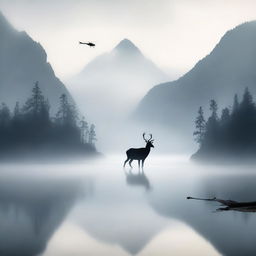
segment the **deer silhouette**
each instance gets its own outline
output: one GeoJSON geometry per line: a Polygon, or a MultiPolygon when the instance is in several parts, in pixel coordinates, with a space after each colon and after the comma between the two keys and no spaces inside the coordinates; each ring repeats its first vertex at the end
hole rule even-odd
{"type": "Polygon", "coordinates": [[[127,158],[124,163],[123,167],[125,168],[126,163],[129,161],[129,164],[131,168],[133,168],[131,164],[133,160],[138,160],[138,166],[140,170],[140,161],[142,161],[142,169],[143,171],[144,163],[145,159],[146,159],[150,152],[151,147],[155,148],[154,147],[153,142],[154,141],[152,138],[152,134],[150,134],[150,138],[147,140],[145,137],[145,133],[143,133],[143,139],[145,140],[146,144],[145,148],[130,148],[130,149],[126,151],[127,157],[127,158]]]}

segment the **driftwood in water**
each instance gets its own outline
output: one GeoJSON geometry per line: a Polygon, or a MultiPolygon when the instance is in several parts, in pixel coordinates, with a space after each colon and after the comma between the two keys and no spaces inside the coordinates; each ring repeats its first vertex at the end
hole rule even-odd
{"type": "Polygon", "coordinates": [[[201,200],[206,201],[215,201],[220,203],[222,205],[227,207],[219,208],[216,210],[221,211],[226,211],[231,210],[245,212],[256,212],[256,201],[246,202],[239,202],[231,200],[228,200],[218,199],[215,197],[210,199],[198,198],[191,197],[187,197],[187,199],[201,200]]]}

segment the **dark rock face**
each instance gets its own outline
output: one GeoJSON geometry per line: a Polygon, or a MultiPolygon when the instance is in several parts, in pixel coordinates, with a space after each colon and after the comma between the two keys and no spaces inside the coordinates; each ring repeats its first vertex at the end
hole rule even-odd
{"type": "Polygon", "coordinates": [[[215,99],[219,105],[219,109],[224,106],[232,104],[233,95],[237,93],[241,95],[246,86],[255,96],[256,92],[256,74],[255,70],[256,64],[256,21],[242,24],[227,32],[216,46],[211,53],[197,63],[195,67],[178,80],[158,85],[151,89],[141,101],[134,115],[137,119],[151,122],[153,121],[165,126],[185,130],[191,132],[194,126],[194,120],[199,106],[203,106],[206,114],[208,110],[209,100],[215,99]]]}
{"type": "Polygon", "coordinates": [[[52,112],[55,113],[59,100],[60,95],[64,93],[68,95],[69,94],[63,83],[56,77],[51,66],[47,61],[47,54],[41,45],[33,40],[26,32],[19,32],[12,27],[0,12],[0,101],[4,102],[12,108],[17,100],[24,104],[24,102],[30,94],[32,88],[35,82],[39,80],[39,85],[43,93],[50,103],[52,112]]]}

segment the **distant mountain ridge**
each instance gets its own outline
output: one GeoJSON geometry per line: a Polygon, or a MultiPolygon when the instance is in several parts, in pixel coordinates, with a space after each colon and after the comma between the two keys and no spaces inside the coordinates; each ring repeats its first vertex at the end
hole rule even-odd
{"type": "Polygon", "coordinates": [[[12,108],[17,100],[24,104],[24,102],[30,94],[32,88],[35,82],[39,80],[39,85],[46,98],[49,100],[53,112],[56,112],[58,102],[60,95],[64,93],[70,96],[70,95],[63,83],[57,78],[51,66],[47,61],[47,54],[41,45],[35,41],[24,31],[20,32],[14,29],[1,12],[0,13],[0,101],[6,103],[12,108]]]}
{"type": "Polygon", "coordinates": [[[256,20],[242,24],[227,32],[225,34],[209,55],[198,62],[192,69],[179,79],[175,81],[157,85],[150,90],[144,97],[139,104],[134,114],[135,118],[141,120],[148,122],[154,122],[169,127],[188,130],[191,132],[199,106],[203,106],[207,113],[209,100],[215,98],[220,108],[227,104],[231,105],[233,101],[230,101],[235,93],[242,94],[246,86],[256,96],[256,20]]]}
{"type": "Polygon", "coordinates": [[[97,57],[84,67],[84,68],[78,75],[71,79],[70,84],[72,84],[73,91],[72,92],[77,102],[89,112],[93,115],[100,112],[105,116],[111,118],[121,113],[126,113],[134,108],[134,104],[157,82],[166,81],[170,78],[163,72],[151,61],[144,57],[144,56],[137,46],[128,39],[123,39],[112,50],[97,57]]]}

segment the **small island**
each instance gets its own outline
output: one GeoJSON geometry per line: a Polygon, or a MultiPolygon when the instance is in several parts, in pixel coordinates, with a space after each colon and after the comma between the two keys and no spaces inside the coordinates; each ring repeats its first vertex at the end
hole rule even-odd
{"type": "Polygon", "coordinates": [[[91,157],[99,155],[95,146],[96,136],[94,124],[88,125],[84,117],[79,118],[78,112],[71,98],[65,94],[60,95],[59,102],[59,107],[55,116],[51,116],[49,101],[44,96],[39,86],[37,81],[32,89],[32,93],[23,106],[17,101],[12,113],[5,103],[1,103],[0,112],[0,160],[7,160],[12,159],[25,160],[50,159],[52,160],[61,158],[66,159],[74,157],[91,157]]]}
{"type": "Polygon", "coordinates": [[[240,103],[237,95],[234,96],[234,100],[232,108],[227,107],[223,109],[220,118],[218,115],[218,107],[215,100],[210,100],[210,116],[207,121],[205,121],[203,108],[199,106],[198,115],[195,122],[196,130],[194,133],[195,139],[199,146],[198,152],[191,156],[192,160],[211,162],[228,162],[235,163],[240,162],[245,163],[255,162],[256,158],[256,107],[251,93],[248,88],[246,88],[240,103]]]}

